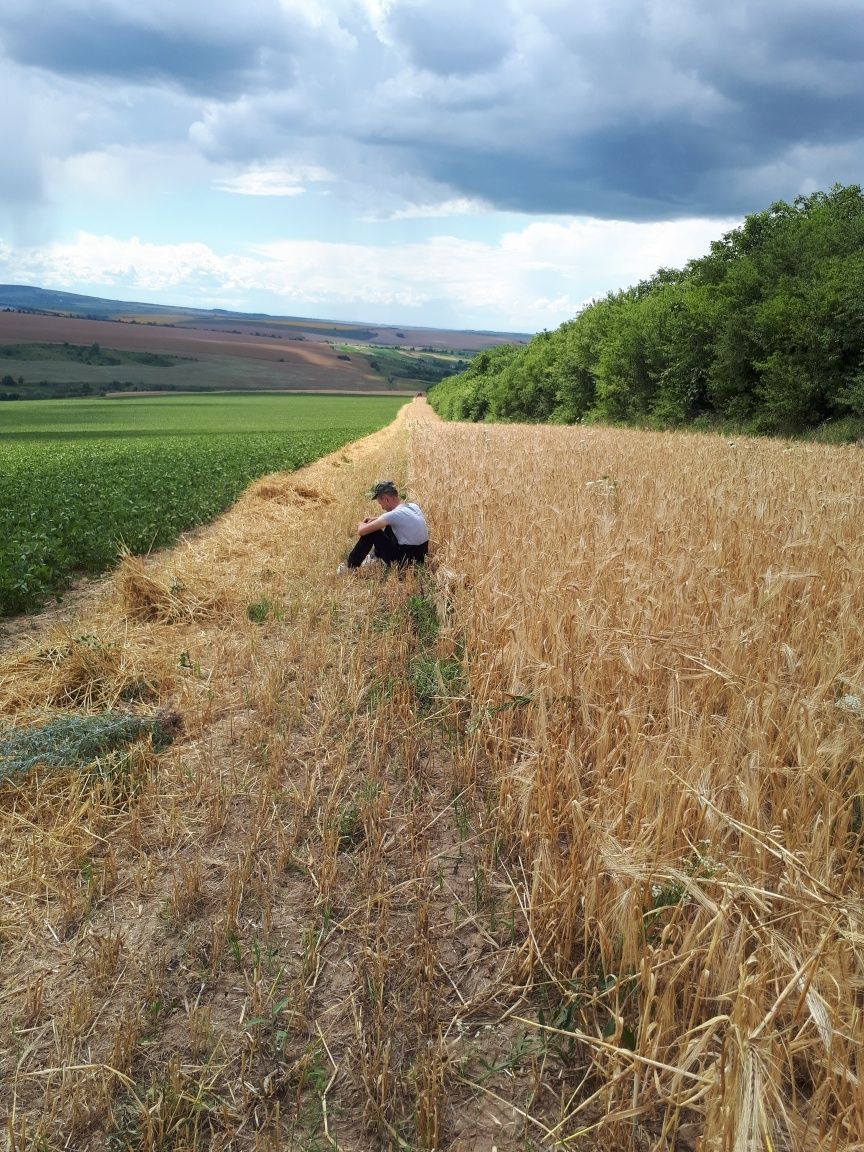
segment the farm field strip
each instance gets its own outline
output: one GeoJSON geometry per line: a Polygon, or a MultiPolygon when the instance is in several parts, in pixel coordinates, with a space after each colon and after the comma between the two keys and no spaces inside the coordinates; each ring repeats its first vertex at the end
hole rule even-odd
{"type": "MultiPolygon", "coordinates": [[[[26,384],[89,383],[98,388],[110,389],[112,385],[129,381],[154,390],[176,391],[210,389],[242,390],[302,388],[304,382],[323,388],[330,381],[323,365],[310,365],[291,356],[283,364],[276,360],[246,359],[240,362],[237,357],[202,354],[182,361],[168,368],[134,364],[104,365],[72,364],[55,360],[0,360],[0,372],[10,375],[16,383],[20,377],[26,384]]],[[[371,387],[377,382],[383,389],[383,382],[370,371],[356,378],[357,387],[371,387]]],[[[349,387],[353,380],[345,373],[339,373],[334,366],[337,381],[344,376],[343,387],[349,387]]]]}
{"type": "Polygon", "coordinates": [[[386,390],[386,380],[368,368],[367,362],[358,358],[347,365],[334,356],[333,362],[311,363],[296,357],[265,359],[241,359],[231,356],[204,354],[168,369],[145,366],[95,367],[73,366],[68,369],[54,362],[29,363],[9,366],[15,381],[21,376],[28,382],[90,382],[107,390],[115,382],[131,381],[154,390],[220,390],[224,391],[293,390],[386,390]]]}
{"type": "Polygon", "coordinates": [[[64,587],[75,573],[97,574],[115,561],[121,545],[134,552],[170,544],[179,533],[207,521],[225,508],[251,480],[269,471],[295,469],[390,420],[403,400],[384,398],[208,396],[111,401],[45,401],[4,405],[0,437],[0,615],[33,609],[64,587]]]}

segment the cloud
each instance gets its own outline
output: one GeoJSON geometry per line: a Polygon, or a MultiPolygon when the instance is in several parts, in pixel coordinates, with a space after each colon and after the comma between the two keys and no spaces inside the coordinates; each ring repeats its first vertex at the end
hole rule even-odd
{"type": "Polygon", "coordinates": [[[3,115],[0,119],[0,153],[5,158],[0,168],[0,212],[24,205],[41,196],[42,186],[41,151],[28,101],[21,85],[22,77],[17,69],[0,59],[0,86],[3,92],[3,115]]]}
{"type": "Polygon", "coordinates": [[[482,6],[469,4],[461,0],[410,0],[388,9],[383,28],[379,25],[379,34],[384,31],[391,44],[402,49],[415,67],[446,76],[489,71],[499,66],[510,52],[512,45],[508,7],[503,1],[493,15],[482,6]]]}
{"type": "MultiPolygon", "coordinates": [[[[5,93],[0,142],[9,161],[0,172],[0,233],[24,245],[60,240],[66,228],[140,235],[142,244],[191,234],[211,250],[244,252],[273,298],[286,299],[269,258],[244,247],[250,238],[318,239],[318,248],[293,252],[313,280],[309,252],[349,272],[362,244],[342,250],[331,242],[356,237],[374,242],[358,259],[374,261],[382,299],[441,310],[452,292],[454,311],[475,291],[483,315],[550,317],[562,299],[574,308],[591,292],[630,283],[628,254],[616,247],[625,221],[647,224],[715,220],[714,237],[725,222],[802,192],[860,181],[864,165],[864,28],[858,0],[776,0],[720,5],[694,0],[611,0],[578,8],[569,0],[502,0],[494,7],[457,0],[246,0],[241,8],[227,0],[41,0],[5,0],[0,7],[0,82],[5,93]],[[605,276],[569,278],[561,264],[509,274],[499,258],[518,219],[560,217],[562,252],[597,263],[585,233],[574,249],[574,220],[591,217],[609,224],[597,233],[608,248],[605,276]],[[429,261],[429,287],[415,274],[376,244],[384,237],[418,244],[410,258],[429,261]],[[454,237],[448,256],[461,271],[450,279],[433,258],[434,222],[446,219],[454,237]],[[481,236],[476,275],[459,246],[481,236]]],[[[221,257],[195,284],[222,284],[228,267],[221,257]]],[[[324,268],[331,300],[348,303],[324,268]]],[[[656,264],[674,264],[675,255],[658,250],[656,264]]],[[[658,231],[672,246],[678,231],[658,231]]]]}
{"type": "Polygon", "coordinates": [[[37,19],[28,0],[8,0],[0,16],[0,32],[7,54],[20,64],[67,77],[116,80],[124,84],[148,86],[172,85],[195,94],[227,98],[264,87],[280,72],[284,82],[291,41],[285,14],[276,0],[249,0],[244,5],[242,22],[231,18],[226,4],[207,5],[193,0],[177,6],[158,0],[141,7],[118,0],[42,0],[37,19]]]}
{"type": "Polygon", "coordinates": [[[857,0],[760,0],[759,4],[709,6],[695,0],[606,0],[606,4],[577,8],[567,0],[504,0],[494,11],[459,0],[250,0],[239,10],[227,0],[153,0],[142,8],[124,0],[45,0],[35,21],[31,0],[8,0],[0,12],[0,40],[10,61],[41,76],[40,122],[70,123],[70,142],[55,141],[57,151],[94,151],[149,136],[158,148],[192,147],[211,163],[227,166],[220,187],[249,195],[255,181],[237,176],[238,165],[250,171],[302,164],[327,168],[366,215],[389,216],[419,204],[475,199],[501,210],[654,220],[746,212],[811,185],[856,180],[864,164],[864,86],[860,85],[864,31],[857,0]],[[819,164],[818,146],[834,146],[833,166],[819,164]]]}
{"type": "Polygon", "coordinates": [[[364,222],[375,222],[409,220],[437,219],[461,216],[479,215],[488,212],[488,206],[479,201],[465,197],[430,203],[410,203],[406,206],[391,211],[365,217],[364,222]]]}
{"type": "Polygon", "coordinates": [[[46,184],[53,189],[63,189],[64,199],[70,202],[138,204],[144,198],[157,198],[164,187],[164,172],[169,168],[177,181],[196,179],[205,167],[200,160],[177,151],[157,151],[149,147],[113,146],[108,148],[90,151],[77,151],[66,157],[46,160],[44,167],[46,184]]]}
{"type": "Polygon", "coordinates": [[[148,293],[181,288],[188,291],[205,282],[228,278],[229,262],[220,261],[207,245],[199,243],[160,245],[144,243],[136,237],[126,240],[81,233],[73,241],[53,243],[38,249],[14,249],[6,245],[0,251],[0,268],[5,279],[42,284],[46,286],[101,284],[108,287],[125,285],[148,293]]]}
{"type": "Polygon", "coordinates": [[[579,219],[539,221],[509,232],[495,243],[438,235],[422,242],[382,245],[301,240],[254,245],[242,251],[218,254],[205,243],[161,244],[80,233],[73,241],[31,250],[0,249],[0,279],[64,287],[93,294],[109,294],[121,287],[123,298],[154,299],[164,293],[169,302],[197,305],[245,306],[310,315],[336,315],[371,320],[387,315],[396,321],[424,323],[530,331],[555,325],[573,315],[589,298],[649,276],[661,265],[680,265],[705,251],[717,234],[717,221],[641,224],[579,219]]]}
{"type": "Polygon", "coordinates": [[[333,176],[323,168],[302,166],[297,168],[257,167],[232,177],[216,180],[215,187],[220,190],[247,196],[294,196],[304,193],[306,183],[329,181],[333,176]]]}
{"type": "Polygon", "coordinates": [[[206,110],[206,143],[212,157],[246,153],[250,139],[271,155],[316,138],[332,150],[336,141],[350,157],[362,150],[370,169],[384,153],[410,179],[427,181],[445,191],[442,199],[476,198],[503,210],[542,213],[585,212],[611,218],[655,219],[749,211],[781,196],[794,196],[807,181],[854,180],[864,162],[864,92],[858,80],[864,49],[859,16],[852,4],[763,1],[760,5],[708,7],[683,0],[613,0],[588,10],[552,0],[511,0],[494,18],[476,6],[403,1],[377,7],[364,25],[352,24],[353,47],[326,76],[314,51],[298,61],[296,82],[289,92],[206,110]],[[820,141],[850,147],[852,163],[832,173],[784,163],[820,141]],[[790,173],[783,187],[763,187],[755,177],[772,166],[790,173]]]}

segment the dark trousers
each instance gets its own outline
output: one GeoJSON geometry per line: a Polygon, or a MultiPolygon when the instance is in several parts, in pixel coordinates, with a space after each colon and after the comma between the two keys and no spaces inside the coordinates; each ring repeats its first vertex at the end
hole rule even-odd
{"type": "Polygon", "coordinates": [[[347,565],[350,569],[359,567],[368,554],[374,549],[376,557],[388,565],[395,563],[401,567],[405,567],[411,564],[424,564],[428,550],[428,542],[420,545],[404,545],[399,543],[391,527],[387,525],[384,529],[369,533],[360,537],[347,558],[347,565]]]}

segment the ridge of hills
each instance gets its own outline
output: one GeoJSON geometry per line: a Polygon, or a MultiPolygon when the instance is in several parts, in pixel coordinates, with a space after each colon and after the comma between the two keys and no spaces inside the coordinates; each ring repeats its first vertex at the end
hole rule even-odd
{"type": "Polygon", "coordinates": [[[172,391],[250,391],[403,392],[412,395],[465,368],[474,353],[530,339],[516,334],[388,326],[125,302],[29,286],[0,284],[0,401],[172,391]]]}
{"type": "Polygon", "coordinates": [[[532,334],[466,329],[446,329],[346,321],[219,309],[207,309],[118,300],[19,284],[0,284],[0,309],[57,314],[85,319],[155,324],[176,327],[204,327],[243,332],[247,325],[264,326],[271,330],[290,330],[292,334],[310,340],[343,339],[396,347],[416,345],[436,349],[474,351],[502,343],[526,343],[532,334]]]}

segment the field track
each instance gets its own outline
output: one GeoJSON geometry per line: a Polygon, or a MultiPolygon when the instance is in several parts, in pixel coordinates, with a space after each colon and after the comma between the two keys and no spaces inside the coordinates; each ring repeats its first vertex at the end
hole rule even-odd
{"type": "Polygon", "coordinates": [[[7,626],[0,670],[0,714],[19,728],[57,712],[83,717],[119,710],[162,720],[173,740],[164,751],[142,738],[118,758],[10,779],[0,789],[4,982],[0,994],[0,1085],[11,1149],[394,1149],[724,1152],[864,1147],[864,761],[864,540],[864,458],[859,449],[586,428],[444,425],[417,399],[389,427],[298,472],[261,478],[225,516],[145,563],[132,557],[43,616],[7,626]],[[433,528],[431,572],[401,580],[368,570],[342,580],[333,576],[375,480],[394,477],[422,504],[433,528]]]}

